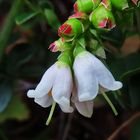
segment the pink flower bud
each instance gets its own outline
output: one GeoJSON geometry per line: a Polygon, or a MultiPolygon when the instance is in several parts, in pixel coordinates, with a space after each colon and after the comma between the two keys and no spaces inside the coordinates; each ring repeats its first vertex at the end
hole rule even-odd
{"type": "Polygon", "coordinates": [[[51,44],[50,43],[49,49],[53,52],[61,51],[61,52],[72,49],[72,44],[67,42],[65,42],[63,38],[61,38],[59,39],[51,44]]]}
{"type": "Polygon", "coordinates": [[[101,29],[105,29],[109,30],[115,27],[116,26],[114,17],[111,11],[106,8],[104,7],[106,6],[101,5],[97,8],[95,8],[97,9],[93,11],[90,16],[90,20],[94,26],[96,28],[101,29]]]}
{"type": "Polygon", "coordinates": [[[56,43],[54,42],[52,43],[51,43],[49,47],[50,51],[54,52],[58,52],[57,51],[56,43]]]}
{"type": "Polygon", "coordinates": [[[67,20],[63,25],[59,27],[58,31],[58,35],[62,38],[64,38],[65,41],[71,41],[76,37],[83,33],[84,32],[84,28],[82,22],[80,20],[73,18],[71,18],[67,20]]]}
{"type": "Polygon", "coordinates": [[[130,0],[136,5],[138,5],[138,1],[140,0],[130,0]]]}

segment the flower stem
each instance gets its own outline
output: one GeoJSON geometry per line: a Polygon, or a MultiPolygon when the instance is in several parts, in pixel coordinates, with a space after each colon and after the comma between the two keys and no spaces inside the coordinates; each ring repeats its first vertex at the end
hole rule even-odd
{"type": "Polygon", "coordinates": [[[118,114],[118,113],[115,107],[109,98],[105,93],[102,93],[103,96],[110,106],[112,110],[116,117],[118,114]]]}
{"type": "Polygon", "coordinates": [[[56,102],[53,102],[49,115],[49,116],[46,122],[46,125],[49,125],[51,120],[52,120],[52,117],[56,106],[56,102]]]}

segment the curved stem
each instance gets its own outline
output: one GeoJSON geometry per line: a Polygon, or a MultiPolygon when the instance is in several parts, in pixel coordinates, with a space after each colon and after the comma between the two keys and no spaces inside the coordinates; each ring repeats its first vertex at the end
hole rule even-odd
{"type": "Polygon", "coordinates": [[[52,117],[56,106],[56,102],[53,102],[50,113],[49,112],[49,116],[46,122],[46,125],[49,125],[51,120],[52,120],[52,117]]]}
{"type": "Polygon", "coordinates": [[[115,107],[111,101],[105,93],[103,92],[102,94],[103,96],[110,106],[112,110],[116,117],[118,114],[118,113],[115,107]]]}

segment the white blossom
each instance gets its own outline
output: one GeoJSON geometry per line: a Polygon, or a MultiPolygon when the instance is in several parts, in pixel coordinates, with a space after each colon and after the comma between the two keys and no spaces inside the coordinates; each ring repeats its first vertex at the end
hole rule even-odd
{"type": "Polygon", "coordinates": [[[63,112],[72,112],[73,110],[73,109],[70,105],[70,100],[72,89],[73,83],[71,71],[70,67],[67,65],[62,64],[58,63],[56,63],[50,67],[45,73],[42,78],[40,82],[37,86],[35,90],[29,90],[27,94],[28,97],[33,98],[36,103],[43,107],[48,107],[54,102],[58,103],[63,112]]]}
{"type": "Polygon", "coordinates": [[[81,102],[87,101],[91,101],[96,97],[100,90],[100,87],[106,91],[114,91],[119,89],[122,87],[122,83],[118,81],[116,81],[111,73],[100,60],[90,53],[86,51],[84,51],[76,56],[73,67],[74,71],[75,79],[77,88],[78,96],[78,100],[81,102]]]}

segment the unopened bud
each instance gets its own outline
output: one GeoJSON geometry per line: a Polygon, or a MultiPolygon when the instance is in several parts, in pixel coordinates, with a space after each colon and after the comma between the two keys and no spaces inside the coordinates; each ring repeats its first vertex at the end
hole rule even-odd
{"type": "Polygon", "coordinates": [[[106,8],[102,5],[101,5],[93,11],[90,16],[90,20],[94,26],[95,28],[100,29],[105,29],[109,30],[115,27],[116,26],[115,21],[115,19],[111,11],[106,8]]]}
{"type": "Polygon", "coordinates": [[[78,36],[84,32],[84,27],[82,23],[82,22],[77,19],[72,18],[74,19],[68,19],[63,25],[59,27],[58,31],[58,35],[63,38],[64,38],[65,41],[71,41],[78,36]]]}
{"type": "Polygon", "coordinates": [[[140,1],[138,0],[131,0],[135,5],[139,5],[140,3],[140,1]]]}
{"type": "Polygon", "coordinates": [[[72,49],[72,44],[68,42],[66,42],[61,38],[59,39],[51,44],[50,43],[49,49],[53,52],[61,51],[61,52],[72,49]]]}

